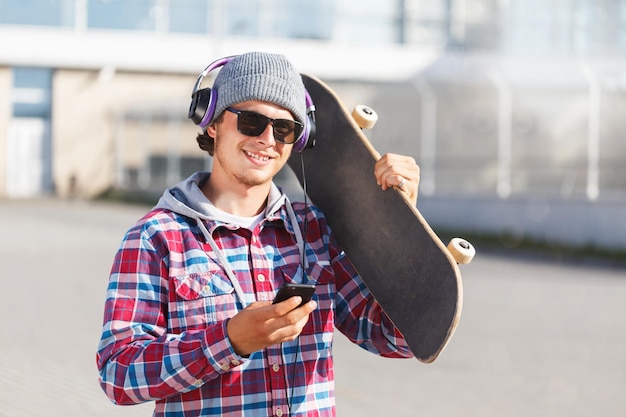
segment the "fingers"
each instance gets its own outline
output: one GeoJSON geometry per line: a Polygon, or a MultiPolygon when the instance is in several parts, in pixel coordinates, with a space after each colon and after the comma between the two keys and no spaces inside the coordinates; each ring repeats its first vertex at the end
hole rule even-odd
{"type": "Polygon", "coordinates": [[[409,199],[416,204],[420,177],[420,169],[413,157],[388,153],[382,156],[375,164],[375,175],[377,182],[383,190],[395,187],[405,192],[409,199]]]}
{"type": "Polygon", "coordinates": [[[318,306],[314,301],[310,301],[301,307],[297,308],[301,301],[301,297],[292,297],[292,298],[276,305],[276,310],[283,311],[281,304],[287,303],[292,299],[297,300],[294,306],[285,306],[288,311],[287,313],[279,316],[273,320],[272,325],[275,329],[272,335],[273,344],[295,339],[301,332],[308,321],[310,313],[318,306]]]}
{"type": "Polygon", "coordinates": [[[268,302],[261,302],[253,303],[230,319],[227,325],[228,336],[233,347],[238,354],[246,356],[253,352],[271,345],[294,339],[299,335],[306,324],[310,313],[318,306],[313,300],[298,308],[301,301],[301,297],[296,296],[277,304],[272,304],[268,302]]]}
{"type": "Polygon", "coordinates": [[[375,164],[375,174],[378,184],[385,189],[400,185],[403,186],[408,182],[419,183],[419,167],[413,158],[409,156],[390,154],[389,153],[382,156],[375,164]]]}
{"type": "Polygon", "coordinates": [[[402,190],[402,191],[406,191],[404,187],[406,183],[406,178],[400,176],[401,180],[396,186],[398,188],[402,190]]]}

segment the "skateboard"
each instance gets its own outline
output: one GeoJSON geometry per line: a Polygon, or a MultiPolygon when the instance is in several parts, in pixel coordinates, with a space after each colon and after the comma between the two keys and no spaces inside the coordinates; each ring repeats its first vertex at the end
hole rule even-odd
{"type": "Polygon", "coordinates": [[[300,154],[293,153],[288,163],[302,186],[301,154],[306,171],[306,192],[311,201],[324,212],[339,244],[346,253],[372,293],[392,321],[402,333],[415,357],[423,363],[433,362],[440,354],[452,336],[460,319],[463,297],[461,276],[457,262],[451,252],[457,253],[460,262],[469,262],[473,256],[473,247],[461,238],[453,239],[448,249],[433,231],[421,214],[400,189],[382,191],[373,176],[375,162],[380,157],[363,132],[355,117],[366,127],[371,126],[376,117],[375,112],[366,106],[358,106],[353,115],[349,113],[334,92],[320,80],[303,74],[302,79],[316,107],[316,145],[300,154]]]}

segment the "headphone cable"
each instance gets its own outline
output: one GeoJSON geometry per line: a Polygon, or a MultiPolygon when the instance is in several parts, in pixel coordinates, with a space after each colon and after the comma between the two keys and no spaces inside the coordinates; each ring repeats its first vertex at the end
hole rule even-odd
{"type": "Polygon", "coordinates": [[[303,283],[308,283],[309,279],[305,269],[306,247],[307,234],[308,228],[308,216],[307,211],[308,205],[307,186],[303,153],[300,153],[301,168],[302,176],[302,180],[303,198],[305,209],[304,208],[303,231],[303,243],[301,259],[301,266],[303,274],[303,283]]]}
{"type": "MultiPolygon", "coordinates": [[[[307,212],[308,204],[307,188],[304,159],[302,153],[300,153],[301,168],[304,209],[303,230],[303,241],[301,251],[301,267],[303,280],[302,281],[304,284],[309,282],[308,274],[305,269],[306,247],[306,241],[308,225],[308,216],[307,212]]],[[[295,340],[295,349],[296,347],[295,357],[291,372],[291,380],[286,382],[290,390],[290,391],[287,397],[287,403],[290,417],[292,413],[293,397],[295,387],[296,367],[297,369],[300,352],[299,336],[295,340]]],[[[287,380],[287,375],[284,376],[287,380]]]]}

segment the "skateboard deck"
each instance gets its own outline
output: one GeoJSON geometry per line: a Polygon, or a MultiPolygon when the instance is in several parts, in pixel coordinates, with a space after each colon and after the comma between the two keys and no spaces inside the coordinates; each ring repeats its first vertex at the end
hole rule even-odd
{"type": "MultiPolygon", "coordinates": [[[[453,334],[460,318],[463,297],[461,275],[456,261],[419,212],[400,190],[391,189],[384,191],[376,183],[373,173],[378,154],[351,115],[331,89],[314,77],[303,75],[303,81],[316,107],[316,146],[302,152],[306,174],[307,195],[325,214],[339,244],[346,253],[372,293],[392,321],[402,333],[415,357],[422,362],[430,363],[438,357],[453,334]]],[[[300,155],[294,153],[288,163],[302,185],[302,177],[300,155]]]]}

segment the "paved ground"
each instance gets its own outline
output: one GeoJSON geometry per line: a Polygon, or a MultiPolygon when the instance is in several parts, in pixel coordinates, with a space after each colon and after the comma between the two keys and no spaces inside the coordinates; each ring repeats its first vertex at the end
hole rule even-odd
{"type": "MultiPolygon", "coordinates": [[[[479,254],[475,262],[464,268],[465,300],[461,324],[449,347],[435,363],[426,365],[413,360],[386,360],[370,355],[338,338],[335,349],[339,416],[450,416],[523,417],[533,416],[570,417],[626,417],[626,270],[561,265],[506,259],[479,254]]],[[[110,404],[98,386],[94,356],[100,329],[103,299],[110,263],[124,231],[144,212],[144,208],[77,202],[44,201],[30,202],[0,201],[0,253],[2,290],[0,296],[0,417],[151,416],[151,404],[121,408],[110,404]]]]}

